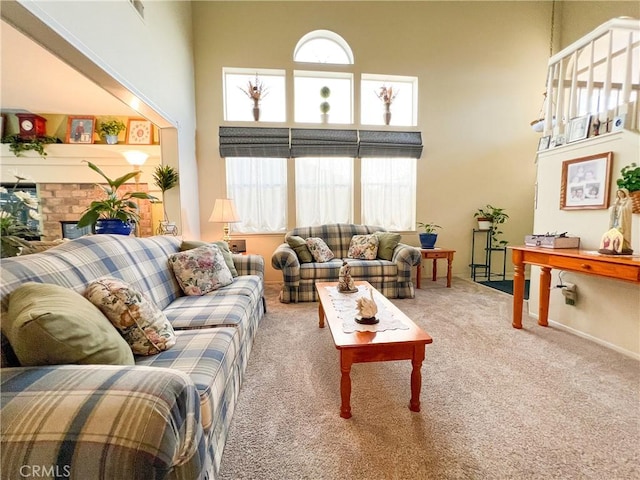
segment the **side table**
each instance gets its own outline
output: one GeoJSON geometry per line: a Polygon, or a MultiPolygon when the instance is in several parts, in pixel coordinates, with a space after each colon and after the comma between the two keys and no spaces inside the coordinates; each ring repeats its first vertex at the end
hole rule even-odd
{"type": "MultiPolygon", "coordinates": [[[[437,259],[447,259],[447,288],[451,288],[452,266],[455,250],[440,248],[436,248],[430,249],[420,249],[422,259],[433,259],[432,280],[436,282],[437,276],[437,259]]],[[[421,261],[417,268],[417,274],[416,285],[419,290],[421,287],[421,261]]]]}

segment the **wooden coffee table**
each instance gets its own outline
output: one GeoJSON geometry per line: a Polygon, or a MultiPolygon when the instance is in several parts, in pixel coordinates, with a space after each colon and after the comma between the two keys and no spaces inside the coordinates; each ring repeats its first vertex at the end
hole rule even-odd
{"type": "MultiPolygon", "coordinates": [[[[341,402],[340,417],[347,419],[352,416],[350,403],[351,387],[350,371],[353,363],[390,361],[397,360],[412,360],[410,411],[420,412],[421,368],[425,355],[425,345],[432,343],[432,338],[418,326],[377,290],[373,289],[375,302],[380,306],[382,305],[409,328],[405,329],[387,330],[378,332],[358,331],[346,334],[343,330],[343,321],[338,317],[338,313],[331,301],[329,291],[326,287],[336,287],[338,282],[319,282],[315,284],[319,295],[319,327],[324,329],[325,317],[330,328],[334,343],[340,354],[341,384],[341,402]]],[[[365,281],[357,281],[356,286],[372,287],[365,281]]]]}

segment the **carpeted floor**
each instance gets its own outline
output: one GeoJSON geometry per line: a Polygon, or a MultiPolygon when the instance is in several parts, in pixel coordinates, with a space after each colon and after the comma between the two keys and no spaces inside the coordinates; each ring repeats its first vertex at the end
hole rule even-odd
{"type": "Polygon", "coordinates": [[[329,330],[317,328],[317,303],[282,305],[277,300],[277,287],[268,285],[268,312],[258,330],[222,461],[220,479],[276,480],[307,479],[317,480],[498,479],[640,479],[640,369],[637,361],[558,329],[541,327],[525,314],[522,331],[511,328],[511,296],[456,277],[450,290],[439,283],[425,282],[414,299],[393,301],[435,339],[427,348],[422,371],[422,412],[408,411],[411,366],[409,361],[359,364],[352,366],[352,419],[339,418],[339,361],[329,330]]]}

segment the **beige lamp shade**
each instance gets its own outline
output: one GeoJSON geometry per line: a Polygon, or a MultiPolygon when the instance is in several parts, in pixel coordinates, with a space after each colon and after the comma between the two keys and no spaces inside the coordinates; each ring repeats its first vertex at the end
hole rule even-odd
{"type": "Polygon", "coordinates": [[[210,222],[227,223],[232,223],[239,222],[240,220],[235,207],[233,200],[229,199],[216,199],[213,211],[209,219],[210,222]]]}
{"type": "Polygon", "coordinates": [[[224,223],[224,235],[223,239],[228,242],[231,240],[229,232],[229,223],[235,223],[241,221],[237,213],[233,200],[229,199],[216,199],[212,213],[209,219],[209,222],[224,223]]]}

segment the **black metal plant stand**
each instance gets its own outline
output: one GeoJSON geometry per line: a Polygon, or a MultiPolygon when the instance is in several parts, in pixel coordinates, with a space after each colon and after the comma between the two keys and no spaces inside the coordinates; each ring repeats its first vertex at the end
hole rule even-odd
{"type": "Polygon", "coordinates": [[[470,265],[471,271],[471,276],[473,281],[477,281],[477,277],[481,277],[489,281],[493,279],[506,280],[506,247],[493,247],[491,241],[491,230],[482,230],[474,229],[472,237],[472,256],[470,265]],[[481,235],[485,235],[483,251],[484,251],[484,258],[481,258],[476,261],[476,235],[481,235]],[[502,272],[497,273],[492,271],[492,257],[495,252],[502,255],[502,272]],[[483,259],[483,263],[479,262],[483,259]]]}

